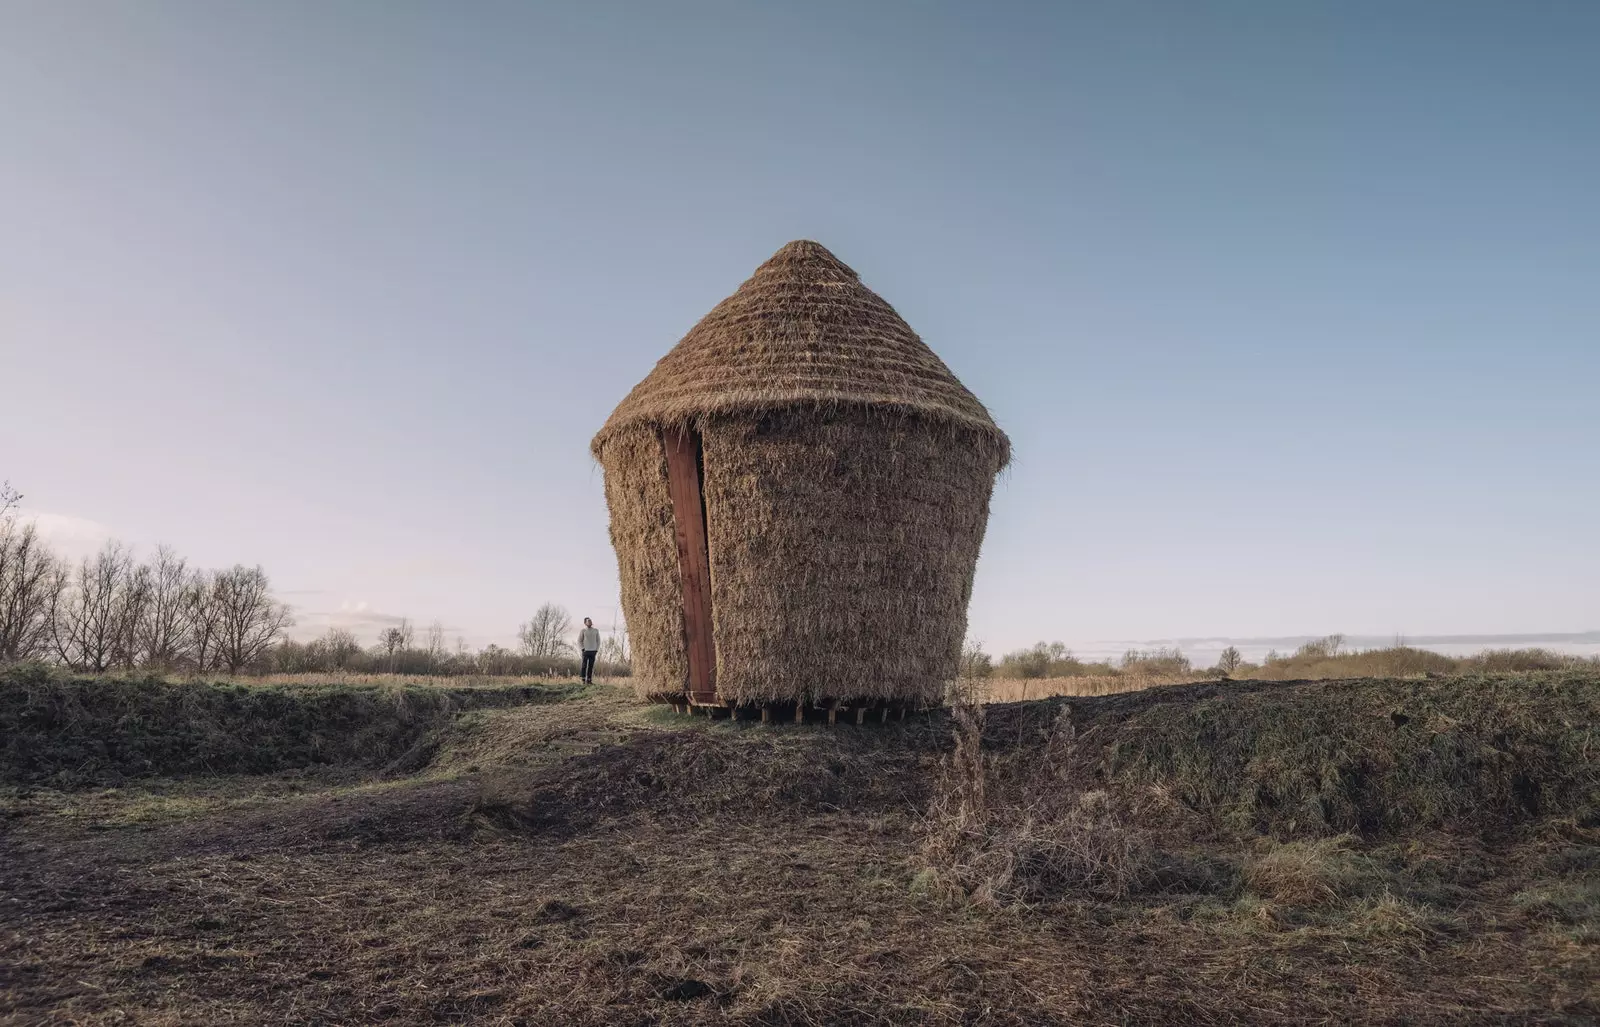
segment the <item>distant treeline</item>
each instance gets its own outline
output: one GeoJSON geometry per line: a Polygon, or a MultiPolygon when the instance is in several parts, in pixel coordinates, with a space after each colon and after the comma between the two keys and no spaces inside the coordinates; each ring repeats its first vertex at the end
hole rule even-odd
{"type": "MultiPolygon", "coordinates": [[[[547,603],[519,628],[516,651],[492,644],[473,652],[459,638],[453,647],[446,644],[443,625],[435,620],[419,644],[408,619],[380,632],[376,644],[365,648],[351,631],[335,628],[310,642],[282,641],[267,654],[259,669],[266,672],[291,674],[317,672],[384,673],[448,676],[475,675],[504,676],[571,676],[579,671],[579,654],[568,638],[575,633],[572,618],[562,606],[547,603]]],[[[625,632],[603,636],[596,672],[603,676],[626,676],[631,672],[625,632]]]]}
{"type": "Polygon", "coordinates": [[[1270,652],[1261,664],[1248,662],[1234,646],[1222,651],[1215,666],[1199,669],[1176,647],[1128,650],[1120,660],[1087,661],[1076,657],[1064,643],[1042,643],[1006,654],[997,662],[977,643],[968,643],[962,658],[962,675],[968,678],[998,677],[1012,679],[1137,676],[1155,678],[1220,678],[1286,680],[1349,677],[1384,677],[1481,672],[1524,672],[1600,665],[1600,658],[1587,658],[1541,649],[1488,649],[1470,656],[1454,657],[1397,642],[1394,646],[1367,650],[1346,649],[1344,635],[1334,634],[1304,644],[1290,654],[1270,652]]]}
{"type": "MultiPolygon", "coordinates": [[[[492,645],[470,652],[462,640],[447,648],[442,625],[435,621],[419,645],[410,622],[403,619],[365,646],[352,632],[337,628],[310,642],[291,641],[286,633],[293,624],[290,608],[276,598],[264,569],[240,564],[221,570],[196,568],[168,547],[159,547],[148,560],[138,560],[126,546],[111,540],[96,554],[72,564],[53,551],[34,526],[15,515],[20,497],[8,484],[0,485],[0,665],[31,661],[58,664],[83,673],[135,670],[199,674],[288,673],[320,671],[383,672],[440,675],[567,675],[577,671],[573,621],[562,607],[547,603],[519,630],[517,651],[492,645]]],[[[598,672],[611,676],[628,674],[629,656],[625,632],[604,639],[598,672]]]]}

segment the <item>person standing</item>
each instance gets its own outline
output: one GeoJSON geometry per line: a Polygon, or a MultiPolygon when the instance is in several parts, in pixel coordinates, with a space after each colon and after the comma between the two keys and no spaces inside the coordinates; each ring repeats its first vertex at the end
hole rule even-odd
{"type": "Polygon", "coordinates": [[[591,619],[586,617],[584,621],[584,626],[579,635],[579,646],[582,656],[580,677],[585,684],[592,684],[593,671],[598,651],[600,647],[600,634],[593,625],[591,619]]]}

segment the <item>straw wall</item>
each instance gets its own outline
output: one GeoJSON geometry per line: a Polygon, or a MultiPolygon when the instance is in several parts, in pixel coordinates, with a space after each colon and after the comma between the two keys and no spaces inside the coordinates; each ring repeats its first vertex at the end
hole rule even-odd
{"type": "MultiPolygon", "coordinates": [[[[822,698],[938,701],[956,670],[976,562],[987,520],[994,475],[1004,456],[985,434],[916,417],[855,407],[707,418],[702,424],[718,694],[740,702],[822,698]]],[[[634,680],[641,697],[658,698],[682,691],[686,677],[680,585],[665,462],[658,434],[635,428],[608,440],[601,454],[634,659],[634,680]]]]}
{"type": "Polygon", "coordinates": [[[835,408],[832,412],[792,411],[708,420],[704,428],[705,472],[719,694],[742,702],[779,699],[864,698],[938,701],[956,671],[979,548],[986,527],[994,474],[1003,456],[979,432],[936,425],[922,418],[857,408],[835,408]]]}
{"type": "Polygon", "coordinates": [[[610,536],[618,559],[623,611],[629,628],[634,686],[642,698],[657,698],[683,692],[687,678],[687,658],[684,650],[681,588],[665,457],[660,435],[650,428],[634,428],[609,439],[604,452],[604,486],[610,517],[610,536]]]}

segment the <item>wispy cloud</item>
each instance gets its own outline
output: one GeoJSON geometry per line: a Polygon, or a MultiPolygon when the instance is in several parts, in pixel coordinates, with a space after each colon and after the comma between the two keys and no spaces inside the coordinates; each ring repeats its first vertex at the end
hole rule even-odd
{"type": "MultiPolygon", "coordinates": [[[[410,620],[420,641],[428,625],[403,615],[386,613],[372,608],[366,599],[345,598],[335,607],[311,607],[292,603],[295,623],[290,635],[298,640],[307,641],[325,634],[330,628],[348,631],[365,644],[374,643],[381,632],[410,620]]],[[[463,629],[457,626],[446,625],[444,629],[446,636],[452,639],[463,633],[463,629]]]]}
{"type": "Polygon", "coordinates": [[[98,521],[73,515],[44,511],[23,513],[20,519],[23,523],[32,523],[40,536],[60,555],[68,559],[74,559],[92,554],[115,536],[110,528],[98,521]]]}

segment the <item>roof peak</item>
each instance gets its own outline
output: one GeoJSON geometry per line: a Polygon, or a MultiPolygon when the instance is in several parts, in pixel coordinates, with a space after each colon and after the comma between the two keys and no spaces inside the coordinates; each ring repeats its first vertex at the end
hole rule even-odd
{"type": "Polygon", "coordinates": [[[851,280],[859,281],[859,275],[822,244],[808,239],[798,239],[790,242],[781,247],[766,261],[757,268],[756,275],[779,270],[792,270],[804,267],[817,271],[830,272],[844,276],[851,280]]]}
{"type": "Polygon", "coordinates": [[[595,452],[609,435],[633,424],[648,423],[659,427],[737,411],[858,406],[915,414],[932,421],[971,429],[988,440],[1003,465],[1010,445],[984,408],[893,309],[860,281],[858,274],[818,242],[802,239],[787,243],[756,269],[753,275],[694,326],[618,406],[595,440],[595,452]]]}

